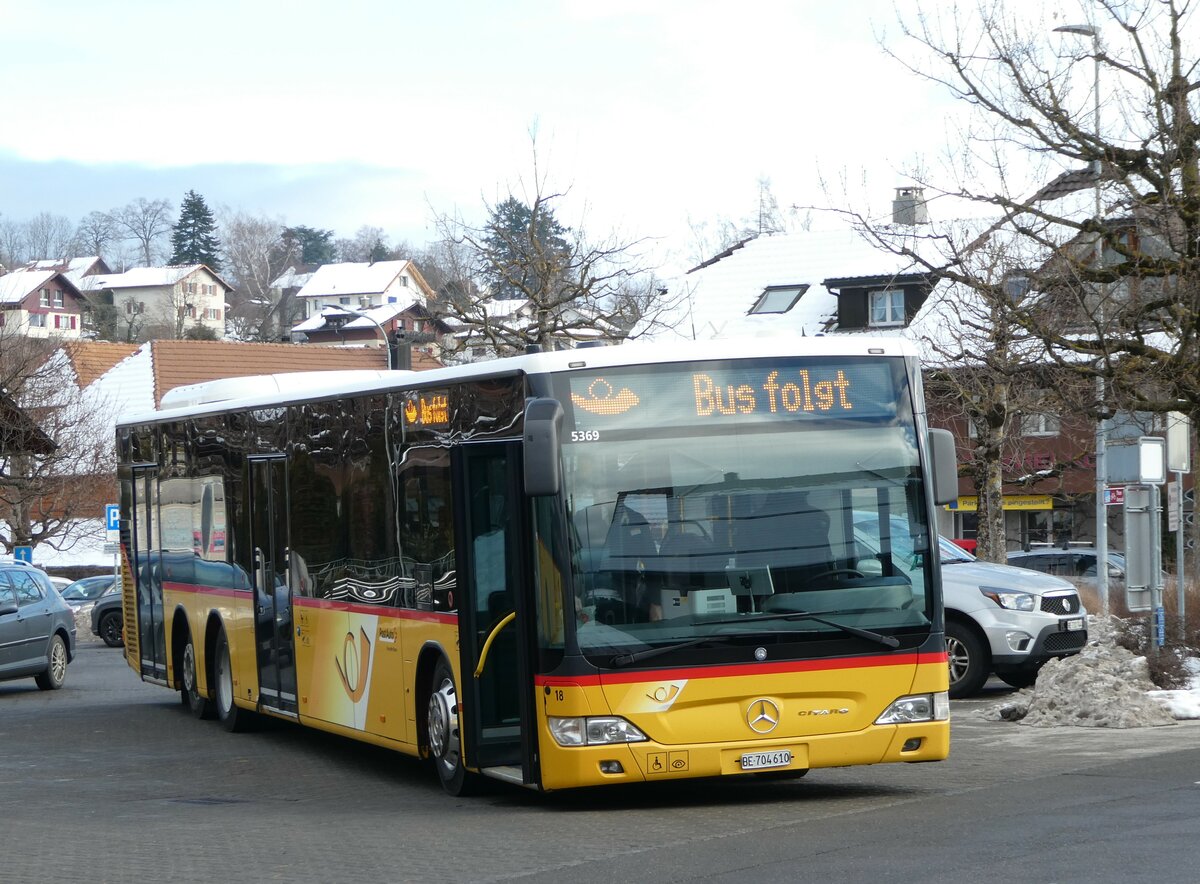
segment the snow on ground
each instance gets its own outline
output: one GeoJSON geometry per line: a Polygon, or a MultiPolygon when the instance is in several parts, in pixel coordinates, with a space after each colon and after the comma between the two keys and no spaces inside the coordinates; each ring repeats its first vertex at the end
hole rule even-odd
{"type": "MultiPolygon", "coordinates": [[[[103,568],[114,568],[114,555],[103,552],[106,536],[103,520],[82,520],[77,530],[72,532],[73,538],[69,546],[61,550],[55,548],[55,544],[62,544],[63,540],[59,538],[37,545],[33,550],[33,564],[44,569],[74,566],[85,566],[103,568]]],[[[7,523],[0,521],[0,531],[8,531],[7,523]]]]}
{"type": "Polygon", "coordinates": [[[1048,727],[1065,726],[1127,728],[1172,725],[1178,720],[1200,718],[1200,660],[1194,659],[1187,661],[1192,678],[1189,690],[1157,690],[1150,679],[1147,661],[1113,642],[1111,622],[1094,616],[1089,623],[1089,644],[1076,656],[1046,662],[1033,688],[1020,691],[999,704],[980,713],[984,717],[1016,721],[1023,725],[1048,727]]]}

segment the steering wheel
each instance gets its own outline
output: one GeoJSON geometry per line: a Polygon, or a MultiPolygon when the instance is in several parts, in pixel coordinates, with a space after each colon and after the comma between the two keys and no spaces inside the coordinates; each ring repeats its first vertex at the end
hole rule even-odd
{"type": "Polygon", "coordinates": [[[818,573],[808,578],[809,582],[815,581],[826,577],[844,575],[861,578],[865,578],[867,575],[853,568],[837,568],[818,573]]]}

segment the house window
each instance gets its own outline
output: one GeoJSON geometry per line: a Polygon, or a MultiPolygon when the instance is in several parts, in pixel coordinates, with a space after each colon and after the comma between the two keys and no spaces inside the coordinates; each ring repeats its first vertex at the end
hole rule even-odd
{"type": "Polygon", "coordinates": [[[1005,296],[1015,303],[1020,301],[1031,291],[1031,281],[1025,273],[1010,273],[1005,275],[1001,284],[1005,296]]]}
{"type": "Polygon", "coordinates": [[[352,300],[348,297],[339,297],[338,302],[341,305],[349,305],[352,300]]]}
{"type": "Polygon", "coordinates": [[[408,287],[409,281],[407,276],[400,276],[400,283],[402,287],[408,287]]]}
{"type": "Polygon", "coordinates": [[[220,309],[213,308],[209,308],[204,311],[204,318],[207,320],[221,320],[221,313],[220,309]]]}
{"type": "Polygon", "coordinates": [[[55,292],[54,302],[54,306],[59,308],[63,307],[63,293],[61,289],[56,289],[55,292]]]}
{"type": "Polygon", "coordinates": [[[31,327],[42,328],[46,327],[46,314],[38,313],[32,313],[30,316],[29,323],[31,327]]]}
{"type": "Polygon", "coordinates": [[[749,314],[780,314],[788,312],[808,289],[808,284],[777,286],[767,286],[750,310],[749,314]]]}
{"type": "Polygon", "coordinates": [[[40,290],[40,305],[43,307],[50,307],[50,302],[49,289],[45,288],[40,290]]]}
{"type": "Polygon", "coordinates": [[[904,291],[899,289],[888,289],[869,292],[870,324],[877,327],[902,325],[904,321],[904,291]]]}
{"type": "Polygon", "coordinates": [[[0,327],[4,327],[6,324],[6,312],[0,312],[0,327]]]}
{"type": "Polygon", "coordinates": [[[387,301],[387,303],[396,303],[398,299],[397,298],[396,296],[388,296],[387,301]]]}
{"type": "Polygon", "coordinates": [[[1021,436],[1057,436],[1060,431],[1060,423],[1057,416],[1046,413],[1033,413],[1022,415],[1020,421],[1021,436]]]}

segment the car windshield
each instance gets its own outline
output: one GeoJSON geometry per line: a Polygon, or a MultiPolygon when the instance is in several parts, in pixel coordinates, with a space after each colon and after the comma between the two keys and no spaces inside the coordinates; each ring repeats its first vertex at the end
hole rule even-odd
{"type": "Polygon", "coordinates": [[[65,600],[93,600],[104,594],[113,584],[113,577],[101,577],[99,578],[84,578],[71,584],[60,593],[65,600]]]}
{"type": "Polygon", "coordinates": [[[688,648],[701,659],[723,647],[775,639],[781,643],[837,640],[863,643],[863,632],[910,633],[910,645],[927,632],[931,615],[929,540],[912,414],[908,413],[901,363],[805,360],[779,360],[754,370],[709,365],[613,372],[600,379],[577,378],[560,396],[574,405],[564,426],[565,493],[570,521],[579,649],[600,667],[649,658],[651,649],[688,648]],[[843,385],[848,398],[863,390],[854,415],[766,413],[771,390],[782,390],[788,377],[808,378],[803,383],[843,385]],[[887,523],[894,513],[906,514],[904,543],[863,551],[857,541],[853,521],[859,516],[887,523]],[[678,384],[695,404],[694,411],[674,415],[666,403],[678,384]],[[634,401],[648,407],[638,414],[632,406],[615,421],[613,411],[634,401]],[[698,420],[708,407],[723,420],[698,420]],[[741,405],[721,406],[721,390],[741,405]]]}

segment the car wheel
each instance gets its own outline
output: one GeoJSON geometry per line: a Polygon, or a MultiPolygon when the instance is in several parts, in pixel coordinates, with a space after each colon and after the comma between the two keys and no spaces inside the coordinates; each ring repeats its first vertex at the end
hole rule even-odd
{"type": "Polygon", "coordinates": [[[955,621],[947,620],[946,625],[946,646],[949,670],[949,694],[951,698],[962,698],[978,692],[985,682],[990,669],[990,660],[981,641],[969,627],[955,621]]]}
{"type": "Polygon", "coordinates": [[[108,647],[120,647],[124,644],[123,637],[123,621],[122,614],[118,611],[113,611],[103,614],[98,625],[100,636],[108,647]]]}
{"type": "Polygon", "coordinates": [[[47,660],[47,669],[35,677],[36,684],[42,690],[56,690],[61,688],[65,681],[68,660],[66,647],[65,643],[60,635],[54,634],[51,639],[47,660]]]}
{"type": "Polygon", "coordinates": [[[180,673],[181,679],[180,690],[182,702],[196,718],[207,719],[212,717],[213,712],[211,700],[205,698],[199,693],[198,686],[195,644],[189,634],[185,642],[180,664],[180,673]]]}
{"type": "Polygon", "coordinates": [[[231,732],[239,732],[248,728],[251,713],[238,707],[234,701],[233,673],[229,645],[223,625],[217,635],[213,665],[214,675],[216,716],[225,729],[231,732]]]}
{"type": "Polygon", "coordinates": [[[1021,670],[1017,671],[997,674],[1000,679],[1013,688],[1021,689],[1030,687],[1034,685],[1038,674],[1038,670],[1021,670]]]}
{"type": "Polygon", "coordinates": [[[459,701],[452,671],[444,659],[438,662],[433,675],[426,719],[426,733],[430,754],[442,786],[449,794],[457,796],[468,794],[473,791],[476,784],[474,776],[463,765],[462,752],[461,719],[459,713],[459,701]]]}

